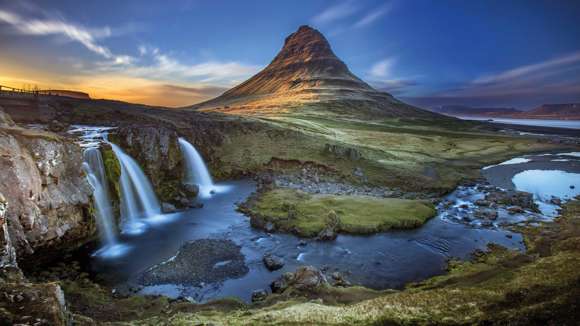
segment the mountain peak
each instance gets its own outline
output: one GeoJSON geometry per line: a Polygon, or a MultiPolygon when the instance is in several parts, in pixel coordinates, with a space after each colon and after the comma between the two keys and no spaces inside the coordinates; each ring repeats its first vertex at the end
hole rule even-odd
{"type": "Polygon", "coordinates": [[[346,64],[335,55],[327,39],[317,30],[304,24],[287,37],[282,48],[269,65],[249,79],[216,98],[193,106],[195,108],[212,110],[217,109],[232,112],[249,112],[267,110],[285,110],[291,107],[299,107],[306,104],[326,105],[348,107],[361,111],[365,108],[380,115],[399,116],[413,115],[418,116],[423,116],[430,113],[409,106],[393,98],[390,94],[376,90],[350,72],[346,64]]]}
{"type": "Polygon", "coordinates": [[[283,65],[301,62],[305,62],[318,59],[332,59],[339,60],[333,52],[328,42],[322,33],[317,30],[306,25],[301,25],[298,30],[290,35],[285,39],[285,43],[282,49],[274,59],[271,64],[278,65],[283,65]]]}

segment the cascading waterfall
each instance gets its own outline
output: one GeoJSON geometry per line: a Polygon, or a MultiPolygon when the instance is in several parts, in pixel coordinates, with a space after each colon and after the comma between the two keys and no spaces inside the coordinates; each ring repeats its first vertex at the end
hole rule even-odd
{"type": "Polygon", "coordinates": [[[142,219],[149,218],[160,215],[161,211],[159,202],[149,181],[135,160],[128,155],[118,146],[109,142],[120,164],[121,168],[120,187],[121,185],[121,212],[124,222],[123,231],[127,233],[137,233],[142,232],[145,226],[142,219]]]}
{"type": "Polygon", "coordinates": [[[108,184],[105,173],[105,169],[100,151],[97,147],[89,147],[84,152],[84,158],[83,167],[87,175],[87,179],[93,190],[93,194],[96,211],[97,226],[100,234],[103,246],[96,254],[106,256],[116,256],[120,255],[126,251],[126,246],[119,244],[117,237],[113,211],[111,206],[111,202],[108,189],[108,184]]]}
{"type": "Polygon", "coordinates": [[[206,197],[216,190],[216,186],[214,184],[210,174],[203,159],[194,146],[183,138],[179,138],[178,141],[186,163],[186,175],[185,184],[197,184],[199,187],[199,194],[206,197]]]}

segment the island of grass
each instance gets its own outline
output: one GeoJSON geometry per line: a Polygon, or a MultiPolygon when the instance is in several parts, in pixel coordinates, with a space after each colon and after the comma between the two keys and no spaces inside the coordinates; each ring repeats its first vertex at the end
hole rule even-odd
{"type": "Polygon", "coordinates": [[[430,202],[419,200],[411,200],[392,198],[380,198],[365,196],[343,196],[306,193],[298,190],[281,188],[262,192],[251,200],[243,210],[251,217],[252,225],[259,228],[272,229],[278,232],[288,232],[304,237],[315,237],[330,226],[336,233],[363,234],[370,234],[392,229],[406,229],[419,227],[436,214],[434,207],[430,202]]]}

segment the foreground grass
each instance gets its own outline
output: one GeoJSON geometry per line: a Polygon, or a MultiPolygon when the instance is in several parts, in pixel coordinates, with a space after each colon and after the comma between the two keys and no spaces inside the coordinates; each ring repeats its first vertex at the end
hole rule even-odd
{"type": "Polygon", "coordinates": [[[422,225],[431,217],[435,215],[435,210],[432,204],[421,201],[390,198],[378,198],[362,196],[311,195],[297,190],[289,189],[275,189],[261,194],[251,207],[249,213],[253,219],[259,218],[264,222],[271,222],[278,231],[293,232],[301,236],[310,237],[315,236],[333,221],[329,221],[329,215],[335,214],[338,219],[337,232],[361,234],[373,233],[391,229],[414,228],[422,225]]]}

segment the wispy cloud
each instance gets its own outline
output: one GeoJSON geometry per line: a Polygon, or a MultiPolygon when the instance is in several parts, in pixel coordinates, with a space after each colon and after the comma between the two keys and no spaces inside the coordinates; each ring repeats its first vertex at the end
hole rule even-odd
{"type": "Polygon", "coordinates": [[[232,81],[246,78],[257,72],[260,67],[241,63],[236,61],[226,61],[212,60],[190,64],[186,64],[154,47],[146,46],[139,46],[138,50],[140,54],[140,58],[122,67],[108,62],[101,63],[98,68],[103,72],[115,72],[130,76],[146,78],[154,80],[174,80],[186,82],[215,83],[225,86],[229,86],[232,81]]]}
{"type": "Polygon", "coordinates": [[[546,77],[558,72],[560,69],[568,67],[571,65],[580,64],[580,51],[578,51],[567,55],[534,64],[526,65],[507,70],[503,72],[481,76],[473,81],[474,84],[488,84],[512,81],[523,78],[536,77],[542,76],[546,77]]]}
{"type": "Polygon", "coordinates": [[[362,28],[372,24],[373,23],[391,11],[392,7],[390,3],[382,7],[376,9],[368,13],[354,24],[353,27],[356,28],[362,28]]]}
{"type": "Polygon", "coordinates": [[[319,14],[312,18],[312,23],[316,25],[322,25],[330,23],[350,16],[357,12],[359,9],[354,3],[350,1],[342,2],[337,4],[326,9],[319,14]]]}
{"type": "MultiPolygon", "coordinates": [[[[109,37],[112,33],[110,28],[106,27],[99,29],[89,29],[82,26],[73,24],[57,18],[53,19],[36,19],[26,18],[14,13],[3,10],[0,10],[0,21],[10,25],[19,33],[27,35],[61,35],[72,41],[78,42],[91,51],[107,59],[115,59],[113,53],[106,47],[99,44],[96,39],[109,37]]],[[[126,61],[126,58],[122,60],[126,61]]]]}
{"type": "Polygon", "coordinates": [[[487,105],[496,106],[507,105],[523,107],[531,107],[545,103],[564,102],[575,102],[580,101],[580,52],[573,52],[562,56],[531,64],[519,66],[495,73],[485,74],[465,83],[449,89],[438,91],[416,99],[414,101],[421,101],[428,105],[455,104],[480,105],[487,105]]]}

